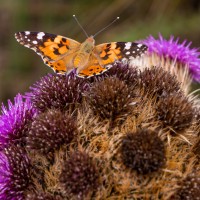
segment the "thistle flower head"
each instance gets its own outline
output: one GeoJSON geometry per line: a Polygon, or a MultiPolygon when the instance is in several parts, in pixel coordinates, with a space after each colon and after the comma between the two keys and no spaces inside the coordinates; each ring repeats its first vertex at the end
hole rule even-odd
{"type": "Polygon", "coordinates": [[[73,106],[78,103],[81,103],[82,99],[82,93],[86,87],[85,80],[77,77],[72,73],[69,75],[49,74],[41,79],[41,80],[37,82],[31,87],[30,88],[31,92],[27,93],[27,98],[30,98],[33,103],[34,107],[41,112],[43,112],[46,110],[54,108],[55,109],[66,110],[71,106],[73,106]]]}
{"type": "Polygon", "coordinates": [[[179,189],[168,199],[171,200],[198,200],[200,197],[200,177],[199,175],[195,173],[191,173],[183,180],[179,184],[179,189]]]}
{"type": "Polygon", "coordinates": [[[74,195],[78,198],[76,199],[81,199],[88,194],[88,192],[92,191],[98,187],[99,183],[99,174],[95,163],[93,160],[87,153],[83,152],[75,152],[70,155],[70,156],[64,163],[63,165],[62,172],[60,176],[60,181],[64,188],[66,192],[70,195],[74,195]]]}
{"type": "Polygon", "coordinates": [[[7,148],[0,152],[0,199],[12,199],[23,200],[24,198],[24,194],[30,183],[30,165],[29,160],[26,154],[23,150],[22,148],[13,146],[11,146],[7,148]]]}
{"type": "Polygon", "coordinates": [[[97,80],[108,77],[115,77],[122,81],[123,81],[130,87],[131,87],[135,86],[139,84],[139,71],[137,67],[130,66],[129,64],[117,63],[114,66],[100,76],[98,77],[97,75],[97,80]]]}
{"type": "Polygon", "coordinates": [[[26,136],[28,129],[28,125],[33,118],[36,112],[35,111],[32,106],[32,105],[31,101],[27,99],[23,101],[23,97],[19,94],[14,98],[14,103],[12,103],[9,99],[8,103],[8,107],[7,109],[5,105],[2,105],[2,114],[0,117],[0,148],[2,148],[6,147],[10,144],[23,142],[25,136],[26,136]]]}
{"type": "Polygon", "coordinates": [[[154,67],[150,68],[145,68],[145,70],[140,74],[141,84],[146,94],[148,94],[152,96],[156,96],[158,98],[162,96],[167,96],[172,93],[176,93],[176,92],[180,91],[180,84],[177,80],[176,77],[171,74],[162,68],[160,67],[154,67]]]}
{"type": "Polygon", "coordinates": [[[173,60],[175,60],[180,63],[189,67],[191,74],[196,81],[200,81],[200,60],[199,55],[200,57],[200,53],[197,49],[189,47],[191,46],[191,42],[187,44],[187,41],[185,40],[181,43],[179,43],[179,38],[175,39],[172,35],[169,40],[164,39],[162,35],[160,34],[158,39],[156,39],[152,36],[149,36],[146,40],[142,41],[148,46],[148,50],[150,54],[155,53],[162,57],[173,60]]]}
{"type": "Polygon", "coordinates": [[[121,117],[127,115],[131,110],[133,106],[131,104],[133,101],[133,96],[132,91],[130,91],[127,85],[116,77],[109,77],[99,82],[96,82],[85,95],[86,97],[87,102],[90,106],[96,115],[100,116],[103,119],[109,119],[114,120],[118,117],[121,117]]]}
{"type": "Polygon", "coordinates": [[[169,95],[165,97],[160,98],[156,108],[158,120],[162,121],[164,127],[170,127],[175,131],[182,131],[187,128],[191,125],[193,117],[194,117],[194,111],[193,106],[191,102],[189,102],[187,98],[179,94],[175,94],[173,95],[169,95]]]}
{"type": "Polygon", "coordinates": [[[129,133],[123,137],[121,147],[121,154],[124,165],[131,169],[136,170],[138,173],[143,174],[152,173],[150,172],[156,171],[163,167],[165,163],[166,159],[165,146],[163,142],[158,136],[157,133],[147,129],[142,129],[140,130],[139,130],[135,133],[129,133]]]}
{"type": "Polygon", "coordinates": [[[35,118],[30,127],[30,130],[27,136],[27,147],[31,150],[35,150],[43,154],[46,154],[60,148],[63,144],[67,144],[71,142],[71,141],[77,133],[77,128],[76,123],[72,117],[66,114],[64,114],[59,110],[49,110],[45,112],[40,114],[35,118]]]}

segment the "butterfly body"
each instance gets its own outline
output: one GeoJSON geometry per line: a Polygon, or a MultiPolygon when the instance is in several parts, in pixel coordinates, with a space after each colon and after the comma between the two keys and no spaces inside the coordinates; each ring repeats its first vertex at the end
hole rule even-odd
{"type": "Polygon", "coordinates": [[[77,53],[77,54],[74,59],[73,61],[74,67],[78,69],[79,72],[80,70],[84,69],[88,62],[95,46],[95,41],[92,36],[88,38],[80,45],[80,48],[77,53]]]}
{"type": "Polygon", "coordinates": [[[115,42],[105,43],[95,46],[95,41],[93,36],[89,37],[82,43],[76,41],[62,36],[41,32],[37,32],[23,31],[15,34],[17,41],[21,44],[35,51],[39,55],[41,56],[45,64],[52,68],[56,73],[64,74],[69,72],[74,69],[76,69],[77,76],[84,78],[85,77],[87,78],[96,75],[98,75],[108,70],[115,62],[124,60],[129,61],[138,57],[145,53],[147,49],[147,46],[142,44],[131,42],[115,42]]]}

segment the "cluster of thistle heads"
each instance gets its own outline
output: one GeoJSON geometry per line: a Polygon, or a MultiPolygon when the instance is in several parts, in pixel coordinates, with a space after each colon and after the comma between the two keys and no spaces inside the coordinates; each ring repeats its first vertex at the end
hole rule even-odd
{"type": "Polygon", "coordinates": [[[197,49],[193,49],[184,42],[180,44],[172,36],[169,41],[160,36],[158,40],[150,37],[143,41],[149,48],[148,53],[135,64],[116,64],[107,72],[99,76],[87,79],[76,77],[74,73],[67,75],[48,74],[35,83],[25,95],[18,94],[14,99],[14,103],[8,100],[8,106],[2,105],[2,112],[0,116],[0,200],[51,200],[74,199],[144,199],[195,200],[200,199],[200,100],[190,90],[192,78],[200,82],[200,61],[197,49]]]}

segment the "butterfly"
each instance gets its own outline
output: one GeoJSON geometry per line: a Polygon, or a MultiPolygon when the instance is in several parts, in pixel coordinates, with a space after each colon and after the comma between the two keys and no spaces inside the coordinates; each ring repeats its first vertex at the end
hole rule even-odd
{"type": "Polygon", "coordinates": [[[72,39],[59,35],[41,32],[22,31],[24,32],[17,32],[15,35],[16,40],[21,44],[28,48],[34,50],[37,54],[41,56],[45,64],[51,68],[57,73],[64,74],[71,72],[75,67],[77,76],[84,78],[93,77],[91,76],[99,75],[108,70],[117,62],[126,60],[128,61],[135,58],[139,57],[146,52],[147,46],[143,44],[131,42],[115,42],[105,43],[95,46],[95,41],[93,36],[88,37],[82,44],[72,39]]]}

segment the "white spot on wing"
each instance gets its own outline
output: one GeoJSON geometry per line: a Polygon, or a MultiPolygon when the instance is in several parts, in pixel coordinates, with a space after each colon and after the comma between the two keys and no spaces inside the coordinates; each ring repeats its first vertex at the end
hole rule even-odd
{"type": "Polygon", "coordinates": [[[125,42],[125,49],[129,50],[130,48],[132,43],[131,42],[127,42],[126,44],[125,42]]]}
{"type": "Polygon", "coordinates": [[[30,34],[30,31],[25,31],[25,34],[28,35],[30,34]]]}
{"type": "Polygon", "coordinates": [[[44,32],[39,32],[37,35],[37,39],[42,39],[45,34],[44,32]]]}
{"type": "Polygon", "coordinates": [[[128,55],[130,54],[130,53],[129,51],[124,54],[128,55]]]}
{"type": "Polygon", "coordinates": [[[140,44],[136,45],[140,48],[142,45],[143,44],[140,44]]]}
{"type": "Polygon", "coordinates": [[[31,43],[35,44],[39,43],[35,40],[31,43]]]}

